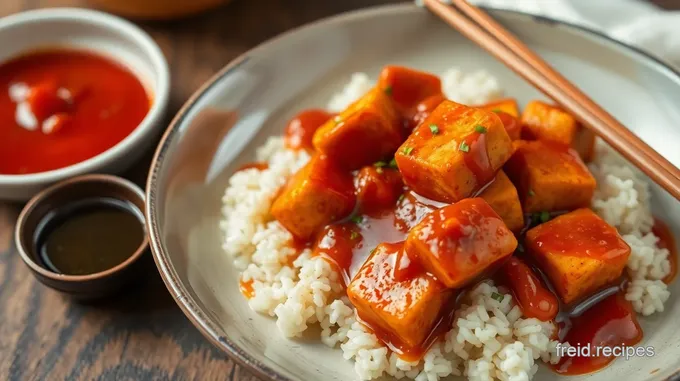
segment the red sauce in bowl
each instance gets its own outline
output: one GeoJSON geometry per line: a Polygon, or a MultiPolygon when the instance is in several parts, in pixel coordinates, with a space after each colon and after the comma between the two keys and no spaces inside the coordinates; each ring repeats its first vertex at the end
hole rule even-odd
{"type": "Polygon", "coordinates": [[[59,48],[28,53],[0,64],[0,175],[13,175],[37,173],[66,167],[84,161],[104,152],[119,143],[135,129],[148,113],[152,100],[139,79],[130,71],[113,60],[90,52],[59,48]]]}

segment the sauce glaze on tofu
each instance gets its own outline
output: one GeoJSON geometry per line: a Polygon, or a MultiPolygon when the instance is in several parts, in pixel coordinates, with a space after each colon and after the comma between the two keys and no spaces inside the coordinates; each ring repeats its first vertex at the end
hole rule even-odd
{"type": "Polygon", "coordinates": [[[512,142],[501,121],[495,113],[481,109],[466,106],[450,101],[444,101],[417,127],[399,148],[395,156],[395,160],[402,174],[405,184],[419,194],[438,201],[452,203],[472,196],[493,180],[495,173],[512,156],[512,142]]]}
{"type": "MultiPolygon", "coordinates": [[[[377,86],[336,116],[321,110],[309,110],[292,119],[286,130],[286,147],[308,151],[313,159],[292,177],[273,203],[270,214],[296,237],[295,244],[311,248],[313,254],[329,261],[343,276],[347,295],[362,322],[396,353],[409,361],[416,360],[449,328],[458,300],[476,283],[490,279],[511,292],[525,316],[558,325],[559,339],[595,343],[603,336],[611,338],[602,345],[636,344],[642,336],[630,303],[623,296],[626,285],[625,268],[631,250],[616,230],[588,208],[597,183],[584,162],[592,152],[592,141],[577,120],[556,107],[535,101],[522,114],[515,99],[508,98],[477,107],[464,105],[445,99],[439,79],[430,73],[390,65],[382,71],[377,86]]],[[[611,359],[567,358],[554,368],[561,374],[578,374],[603,368],[611,359]]],[[[674,248],[672,239],[664,239],[666,247],[674,248]]],[[[253,293],[246,285],[242,285],[243,293],[253,293]]]]}
{"type": "Polygon", "coordinates": [[[584,298],[600,288],[612,283],[621,276],[630,254],[630,247],[620,236],[614,227],[609,225],[591,210],[583,208],[560,216],[528,231],[526,235],[527,250],[550,279],[552,284],[564,303],[569,304],[584,298]]]}
{"type": "Polygon", "coordinates": [[[419,259],[420,263],[449,288],[461,288],[474,282],[486,270],[493,269],[494,265],[511,255],[517,246],[516,238],[493,209],[481,198],[473,198],[463,200],[430,213],[410,231],[406,243],[406,251],[419,259]]]}

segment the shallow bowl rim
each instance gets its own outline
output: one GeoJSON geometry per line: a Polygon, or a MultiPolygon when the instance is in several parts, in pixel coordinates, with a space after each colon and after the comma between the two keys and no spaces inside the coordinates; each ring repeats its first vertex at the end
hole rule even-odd
{"type": "MultiPolygon", "coordinates": [[[[377,15],[417,12],[426,10],[411,3],[403,3],[369,7],[342,13],[299,26],[278,35],[252,48],[236,57],[195,91],[173,118],[163,135],[154,154],[146,184],[145,213],[152,255],[162,279],[171,295],[184,314],[206,339],[239,364],[246,367],[261,379],[277,381],[295,381],[293,379],[283,376],[266,364],[252,357],[231,340],[219,334],[212,321],[200,308],[194,298],[181,281],[170,259],[161,242],[160,227],[157,217],[158,206],[156,202],[157,185],[160,169],[164,162],[166,153],[179,127],[195,105],[205,94],[223,78],[248,60],[249,56],[259,51],[264,50],[300,31],[331,24],[342,23],[352,19],[372,17],[377,15]]],[[[658,66],[658,70],[665,70],[675,77],[680,84],[680,72],[658,58],[636,47],[612,38],[600,31],[582,25],[519,11],[485,6],[480,8],[501,14],[516,15],[532,19],[536,22],[557,25],[581,32],[638,55],[643,60],[658,66]]],[[[674,373],[662,381],[680,381],[680,367],[674,373]]]]}

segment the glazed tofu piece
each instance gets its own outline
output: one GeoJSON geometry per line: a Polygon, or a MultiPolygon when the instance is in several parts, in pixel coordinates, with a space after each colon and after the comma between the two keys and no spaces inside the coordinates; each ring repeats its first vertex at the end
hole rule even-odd
{"type": "Polygon", "coordinates": [[[394,266],[399,264],[403,251],[403,242],[393,244],[383,243],[377,246],[348,286],[347,294],[352,304],[356,307],[359,317],[373,328],[386,333],[388,337],[396,338],[398,342],[392,344],[405,350],[419,346],[429,335],[437,322],[443,307],[452,297],[454,291],[447,289],[430,275],[421,271],[404,278],[395,276],[394,266]]]}
{"type": "Polygon", "coordinates": [[[338,115],[325,123],[316,131],[313,137],[313,144],[317,151],[325,155],[339,166],[350,170],[354,170],[392,155],[403,140],[401,119],[390,97],[378,88],[374,88],[338,115]]]}
{"type": "Polygon", "coordinates": [[[459,288],[472,283],[487,272],[502,264],[503,260],[512,255],[518,244],[517,240],[498,214],[481,198],[466,199],[432,212],[410,231],[406,240],[405,249],[410,256],[417,257],[420,263],[448,288],[459,288]]]}
{"type": "Polygon", "coordinates": [[[355,192],[357,197],[358,209],[361,214],[371,214],[383,212],[387,207],[391,210],[397,200],[404,191],[403,184],[400,172],[395,168],[391,168],[390,165],[384,162],[378,162],[373,165],[364,167],[358,171],[354,180],[355,192]]]}
{"type": "Polygon", "coordinates": [[[497,174],[494,180],[480,195],[502,219],[510,230],[515,233],[519,232],[524,226],[524,218],[522,209],[517,190],[505,173],[501,170],[497,174]]]}
{"type": "Polygon", "coordinates": [[[529,230],[526,236],[526,245],[528,253],[534,258],[541,269],[549,277],[562,302],[569,304],[584,298],[601,288],[617,280],[622,274],[630,254],[630,248],[620,236],[615,228],[609,225],[591,210],[584,208],[563,215],[529,230]]]}
{"type": "Polygon", "coordinates": [[[437,201],[451,203],[469,197],[493,179],[496,173],[512,154],[512,142],[499,118],[495,113],[445,100],[422,122],[399,148],[394,157],[401,172],[406,185],[419,194],[437,201]]]}
{"type": "Polygon", "coordinates": [[[399,110],[404,113],[413,108],[420,102],[429,97],[441,94],[441,82],[439,77],[429,73],[399,66],[385,66],[380,74],[377,87],[382,90],[385,94],[389,95],[399,110]]]}
{"type": "Polygon", "coordinates": [[[497,111],[495,112],[501,120],[508,134],[513,141],[521,139],[522,126],[519,120],[515,117],[509,114],[502,111],[497,111]]]}
{"type": "Polygon", "coordinates": [[[596,186],[596,181],[577,153],[573,149],[557,144],[539,141],[515,141],[515,152],[503,169],[516,187],[525,213],[560,211],[567,211],[589,206],[596,186]]]}
{"type": "Polygon", "coordinates": [[[580,125],[574,117],[560,108],[540,101],[533,101],[528,104],[523,113],[521,118],[522,130],[522,138],[529,140],[544,140],[570,146],[576,150],[584,161],[587,162],[591,160],[594,152],[595,138],[595,134],[588,129],[580,125]]]}
{"type": "Polygon", "coordinates": [[[504,112],[516,118],[520,117],[519,116],[519,108],[516,100],[512,98],[505,98],[492,102],[488,103],[482,106],[481,107],[488,111],[497,112],[504,112]]]}
{"type": "Polygon", "coordinates": [[[306,240],[310,238],[326,224],[345,217],[351,213],[355,204],[353,181],[351,174],[339,169],[326,157],[319,155],[312,157],[309,163],[299,170],[289,181],[272,205],[270,212],[283,226],[299,239],[306,240]]]}

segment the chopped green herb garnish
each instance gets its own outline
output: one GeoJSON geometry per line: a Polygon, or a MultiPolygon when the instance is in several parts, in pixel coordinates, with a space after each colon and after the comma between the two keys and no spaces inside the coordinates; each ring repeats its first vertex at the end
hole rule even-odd
{"type": "Polygon", "coordinates": [[[406,147],[403,149],[403,153],[407,155],[410,155],[413,150],[413,147],[406,147]]]}
{"type": "Polygon", "coordinates": [[[374,165],[376,167],[383,167],[387,166],[387,163],[383,161],[377,161],[379,162],[375,162],[374,165]]]}
{"type": "Polygon", "coordinates": [[[405,194],[401,194],[399,197],[398,202],[404,201],[402,200],[405,198],[405,194]]]}
{"type": "Polygon", "coordinates": [[[333,121],[336,123],[334,124],[338,124],[343,120],[339,117],[341,116],[335,116],[333,119],[333,121]]]}
{"type": "Polygon", "coordinates": [[[359,224],[363,221],[363,217],[359,215],[356,215],[351,218],[351,221],[357,224],[359,224]]]}
{"type": "Polygon", "coordinates": [[[492,110],[492,112],[497,113],[502,112],[502,110],[497,108],[496,108],[492,110]]]}
{"type": "Polygon", "coordinates": [[[350,239],[354,240],[358,238],[359,236],[358,232],[352,231],[350,237],[350,239]]]}
{"type": "Polygon", "coordinates": [[[439,129],[437,125],[435,124],[430,124],[429,128],[433,135],[437,135],[439,133],[439,129]]]}
{"type": "Polygon", "coordinates": [[[475,131],[481,134],[485,134],[487,132],[487,128],[483,126],[479,125],[478,125],[476,126],[475,127],[475,131]]]}
{"type": "Polygon", "coordinates": [[[389,162],[388,166],[391,168],[397,169],[398,167],[395,159],[394,158],[389,162]]]}
{"type": "Polygon", "coordinates": [[[378,174],[382,174],[384,171],[382,167],[378,167],[377,166],[376,171],[378,174]]]}
{"type": "Polygon", "coordinates": [[[459,149],[460,151],[468,153],[470,148],[469,146],[465,141],[462,141],[460,144],[459,149]]]}
{"type": "Polygon", "coordinates": [[[545,211],[542,211],[540,214],[540,221],[544,223],[550,220],[550,216],[549,212],[545,211]]]}
{"type": "Polygon", "coordinates": [[[529,189],[528,194],[529,197],[533,197],[535,194],[535,192],[533,190],[529,189]]]}
{"type": "Polygon", "coordinates": [[[502,302],[504,300],[504,296],[498,293],[492,291],[491,298],[499,302],[502,302]]]}
{"type": "Polygon", "coordinates": [[[388,95],[392,95],[392,86],[389,85],[384,88],[384,91],[387,96],[388,95]]]}

